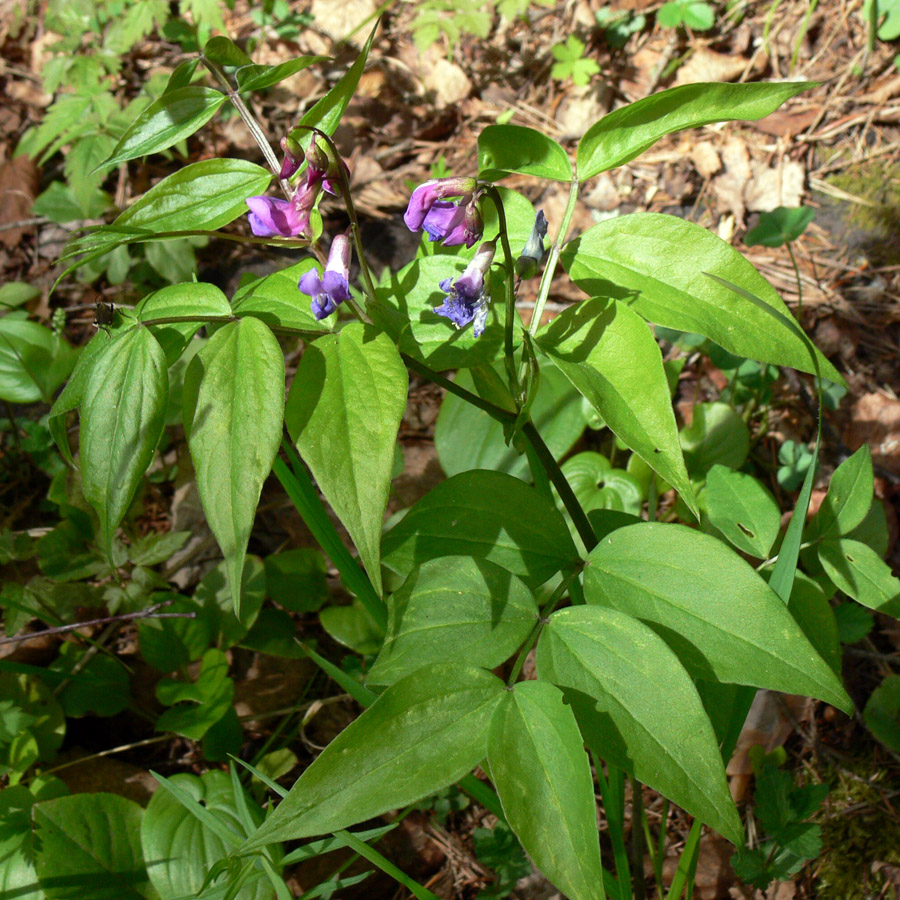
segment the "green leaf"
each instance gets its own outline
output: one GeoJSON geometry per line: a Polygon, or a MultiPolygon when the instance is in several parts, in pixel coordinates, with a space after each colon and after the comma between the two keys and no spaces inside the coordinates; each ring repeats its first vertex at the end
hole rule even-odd
{"type": "Polygon", "coordinates": [[[683,428],[680,433],[680,440],[688,469],[694,478],[704,478],[714,466],[723,466],[729,469],[737,469],[745,462],[749,453],[750,437],[746,424],[738,413],[726,403],[716,402],[694,405],[691,425],[683,428]]]}
{"type": "Polygon", "coordinates": [[[205,43],[202,53],[210,61],[221,66],[235,67],[252,65],[252,59],[228,37],[223,35],[218,35],[213,37],[205,43]]]}
{"type": "Polygon", "coordinates": [[[833,612],[837,625],[840,641],[844,644],[854,644],[870,633],[874,625],[874,616],[855,602],[848,601],[840,604],[833,608],[833,612]]]}
{"type": "Polygon", "coordinates": [[[377,623],[358,599],[354,598],[350,605],[330,606],[320,612],[319,619],[322,626],[333,640],[362,655],[374,655],[380,650],[384,637],[384,629],[377,623]]]}
{"type": "Polygon", "coordinates": [[[520,578],[533,590],[558,572],[571,570],[580,560],[562,515],[544,496],[514,477],[498,472],[477,470],[457,475],[440,484],[413,506],[402,520],[383,537],[382,556],[384,565],[405,578],[417,566],[428,560],[449,556],[470,556],[476,559],[487,559],[520,578]]]}
{"type": "Polygon", "coordinates": [[[703,499],[711,524],[736,548],[760,559],[767,558],[780,532],[781,516],[777,502],[759,481],[750,475],[716,464],[707,473],[706,488],[703,499]]]}
{"type": "Polygon", "coordinates": [[[48,900],[69,900],[76,896],[82,900],[144,900],[148,889],[148,876],[141,850],[139,832],[143,811],[135,802],[112,793],[84,793],[50,800],[36,804],[33,809],[33,817],[41,847],[36,863],[37,875],[48,900]]]}
{"type": "Polygon", "coordinates": [[[261,848],[274,841],[330,833],[421,799],[455,782],[484,758],[491,715],[505,692],[503,681],[475,666],[449,665],[428,666],[393,684],[360,717],[345,729],[305,771],[284,800],[241,850],[261,848]]]}
{"type": "Polygon", "coordinates": [[[592,451],[585,451],[568,459],[561,468],[575,495],[585,512],[589,513],[599,510],[611,510],[630,514],[630,518],[640,518],[645,494],[637,478],[625,470],[614,468],[606,457],[592,451]]]}
{"type": "Polygon", "coordinates": [[[393,342],[386,336],[353,322],[336,335],[325,336],[308,346],[298,366],[285,409],[285,424],[302,457],[311,470],[317,484],[350,535],[377,592],[381,593],[380,550],[382,523],[389,492],[397,434],[406,404],[409,377],[393,342]]]}
{"type": "Polygon", "coordinates": [[[270,599],[292,612],[305,613],[318,611],[329,597],[327,577],[328,567],[324,556],[320,551],[309,548],[298,548],[268,555],[264,562],[266,593],[270,599]]]}
{"type": "Polygon", "coordinates": [[[12,281],[0,286],[0,310],[8,310],[22,305],[41,296],[41,289],[25,282],[12,281]]]}
{"type": "Polygon", "coordinates": [[[822,539],[847,535],[864,521],[872,505],[874,489],[874,479],[871,456],[868,446],[864,444],[851,456],[839,465],[832,476],[827,493],[814,519],[815,530],[822,539]]]}
{"type": "Polygon", "coordinates": [[[214,230],[222,227],[248,211],[245,200],[249,196],[263,193],[273,177],[267,170],[251,162],[235,159],[209,159],[186,166],[165,178],[149,190],[136,202],[117,217],[109,231],[100,230],[94,233],[114,241],[121,240],[125,233],[121,229],[145,229],[149,236],[159,232],[193,230],[214,230]]]}
{"type": "Polygon", "coordinates": [[[593,783],[588,760],[572,708],[564,704],[561,690],[543,681],[525,681],[516,685],[513,691],[505,693],[491,723],[488,744],[488,759],[491,778],[497,789],[508,822],[535,863],[553,884],[573,900],[604,900],[603,880],[593,783]]]}
{"type": "Polygon", "coordinates": [[[165,94],[145,109],[121,137],[109,157],[99,167],[110,168],[122,162],[165,150],[192,135],[208,122],[227,99],[226,95],[215,89],[198,85],[188,85],[165,94]]]}
{"type": "Polygon", "coordinates": [[[664,794],[697,818],[716,829],[734,843],[742,843],[743,835],[740,820],[729,792],[716,737],[695,685],[669,646],[646,625],[624,613],[597,606],[578,606],[554,612],[542,633],[537,653],[539,678],[560,686],[575,713],[586,742],[597,754],[664,794]]]}
{"type": "MultiPolygon", "coordinates": [[[[435,447],[443,470],[449,476],[473,469],[488,469],[504,472],[526,480],[531,480],[530,467],[526,456],[507,444],[501,424],[470,403],[448,392],[442,400],[434,435],[435,447]]],[[[568,452],[584,431],[587,421],[585,405],[580,395],[556,367],[548,365],[541,368],[539,385],[530,412],[531,418],[554,457],[559,460],[568,452]]],[[[475,386],[470,370],[460,370],[453,380],[457,385],[474,392],[475,386]]],[[[500,368],[495,364],[493,371],[500,373],[500,368]]]]}
{"type": "Polygon", "coordinates": [[[827,575],[838,588],[864,606],[900,618],[900,580],[892,574],[891,568],[883,561],[873,549],[857,541],[848,538],[825,540],[818,548],[818,557],[827,575]]]}
{"type": "Polygon", "coordinates": [[[101,540],[107,554],[111,552],[113,537],[136,493],[163,431],[168,385],[165,354],[148,329],[141,327],[126,332],[110,341],[94,362],[87,379],[81,404],[81,470],[83,495],[97,512],[100,520],[101,540]]]}
{"type": "Polygon", "coordinates": [[[128,707],[131,701],[129,672],[117,658],[80,649],[76,644],[66,642],[61,646],[59,657],[49,666],[49,670],[63,673],[69,681],[58,695],[67,717],[83,717],[90,711],[102,717],[115,715],[128,707]]]}
{"type": "Polygon", "coordinates": [[[815,649],[839,677],[841,673],[841,655],[838,624],[833,610],[824,592],[814,580],[802,572],[795,572],[788,608],[815,649]]]}
{"type": "Polygon", "coordinates": [[[703,83],[683,85],[655,94],[616,110],[602,118],[589,129],[579,143],[577,155],[578,178],[582,181],[634,159],[666,135],[685,129],[722,121],[757,120],[772,113],[786,100],[816,85],[810,82],[731,84],[703,83]]]}
{"type": "MultiPolygon", "coordinates": [[[[704,228],[676,217],[652,213],[641,213],[617,217],[598,224],[565,246],[561,257],[570,276],[588,295],[621,299],[648,321],[676,330],[701,334],[737,355],[816,374],[809,351],[801,336],[766,310],[763,304],[792,321],[791,314],[775,290],[737,250],[704,228]],[[733,283],[763,301],[760,305],[715,281],[709,274],[733,283]]],[[[842,379],[832,365],[817,351],[821,375],[841,384],[842,379]]],[[[724,88],[749,88],[763,85],[720,85],[724,88]]],[[[693,84],[673,90],[691,90],[693,84]]]]}
{"type": "MultiPolygon", "coordinates": [[[[194,660],[199,659],[211,643],[211,627],[207,618],[199,615],[196,602],[185,597],[179,597],[165,608],[166,612],[193,614],[193,618],[182,618],[146,619],[138,622],[138,644],[142,659],[159,672],[167,673],[182,669],[194,660]]],[[[158,600],[171,598],[157,595],[158,600]]]]}
{"type": "Polygon", "coordinates": [[[872,3],[876,4],[876,14],[875,19],[878,24],[877,34],[878,38],[884,41],[892,41],[900,37],[900,4],[895,0],[864,0],[862,11],[863,20],[869,22],[872,11],[872,3]]]}
{"type": "Polygon", "coordinates": [[[671,0],[661,7],[657,14],[657,21],[662,27],[675,28],[683,25],[694,30],[703,31],[712,28],[714,21],[714,8],[702,0],[671,0]]]}
{"type": "Polygon", "coordinates": [[[241,68],[235,73],[239,92],[257,91],[271,87],[314,64],[329,61],[330,57],[320,56],[300,56],[274,66],[262,65],[248,65],[241,68]]]}
{"type": "MultiPolygon", "coordinates": [[[[209,869],[233,851],[233,844],[225,840],[211,827],[188,812],[170,791],[158,789],[151,798],[141,824],[141,840],[146,858],[154,862],[148,869],[152,886],[162,898],[190,897],[199,894],[209,869]]],[[[199,776],[182,773],[174,775],[167,781],[187,794],[218,820],[221,826],[238,835],[247,835],[239,813],[232,781],[225,772],[213,770],[199,776]]],[[[238,895],[238,900],[269,900],[273,895],[272,887],[261,870],[255,870],[238,895]]],[[[263,818],[257,805],[243,801],[257,825],[263,818]]]]}
{"type": "Polygon", "coordinates": [[[573,173],[567,153],[558,143],[537,130],[517,125],[489,125],[478,136],[478,157],[479,179],[493,181],[501,179],[512,173],[517,173],[560,181],[571,181],[573,173]]]}
{"type": "Polygon", "coordinates": [[[228,675],[228,661],[223,651],[213,648],[204,653],[199,674],[194,682],[184,682],[167,678],[160,680],[156,686],[156,697],[162,703],[171,707],[159,717],[156,723],[156,731],[172,731],[195,741],[202,739],[205,734],[231,710],[234,693],[234,683],[228,675]]]}
{"type": "MultiPolygon", "coordinates": [[[[135,308],[134,313],[138,321],[144,322],[167,318],[220,317],[225,320],[232,315],[231,307],[222,291],[213,284],[188,282],[183,284],[169,285],[144,297],[135,308]]],[[[148,326],[166,353],[168,366],[173,365],[183,352],[192,337],[204,325],[204,321],[186,321],[161,324],[148,326]]]]}
{"type": "Polygon", "coordinates": [[[468,557],[445,557],[423,563],[390,598],[387,634],[378,657],[366,678],[366,684],[390,684],[423,666],[451,658],[492,669],[510,657],[528,636],[538,619],[538,608],[532,593],[520,579],[487,560],[468,557]]]}
{"type": "Polygon", "coordinates": [[[76,363],[77,353],[65,339],[55,334],[48,328],[35,322],[5,316],[0,318],[0,399],[13,403],[49,403],[54,392],[72,371],[76,363]]]}
{"type": "Polygon", "coordinates": [[[196,589],[193,600],[203,609],[202,615],[210,624],[211,642],[220,649],[227,650],[242,640],[254,623],[266,597],[265,568],[259,557],[247,554],[244,561],[241,585],[241,603],[240,618],[235,614],[228,577],[228,563],[223,561],[207,572],[196,589]]]}
{"type": "Polygon", "coordinates": [[[868,727],[876,738],[895,752],[900,752],[900,676],[888,675],[881,684],[872,693],[866,705],[863,715],[868,727]]]}
{"type": "Polygon", "coordinates": [[[337,317],[333,315],[323,320],[316,320],[310,308],[309,299],[298,291],[298,281],[304,273],[315,267],[313,259],[306,259],[301,262],[258,280],[237,292],[233,298],[234,313],[239,316],[252,315],[274,328],[292,328],[315,333],[325,333],[332,330],[337,317]]]}
{"type": "Polygon", "coordinates": [[[434,311],[447,297],[438,285],[447,278],[455,279],[464,270],[466,259],[439,254],[415,260],[398,272],[390,272],[389,283],[376,287],[376,302],[369,305],[369,312],[376,324],[393,338],[399,349],[437,371],[478,366],[488,363],[498,356],[503,345],[503,331],[502,320],[504,305],[501,275],[497,269],[492,272],[490,283],[491,306],[484,332],[478,338],[474,337],[471,327],[457,330],[448,318],[437,315],[434,311]]]}
{"type": "Polygon", "coordinates": [[[571,307],[555,318],[537,337],[539,346],[596,410],[605,422],[638,456],[681,493],[687,504],[694,509],[696,502],[683,459],[660,350],[646,323],[625,304],[596,297],[571,307]]]}
{"type": "Polygon", "coordinates": [[[779,207],[774,210],[760,214],[758,225],[746,233],[743,244],[748,247],[759,245],[774,248],[784,246],[800,237],[815,217],[815,212],[813,208],[800,206],[795,208],[779,207]]]}
{"type": "Polygon", "coordinates": [[[226,560],[235,612],[240,617],[240,589],[244,558],[262,486],[271,469],[280,444],[284,404],[284,363],[281,349],[268,327],[250,316],[221,328],[192,360],[185,375],[184,400],[185,426],[204,512],[226,560]]]}
{"type": "Polygon", "coordinates": [[[718,540],[681,525],[644,523],[615,530],[591,552],[585,572],[585,595],[588,602],[617,609],[650,624],[670,644],[692,676],[815,696],[845,710],[851,705],[839,680],[813,649],[781,599],[744,560],[718,540]]]}

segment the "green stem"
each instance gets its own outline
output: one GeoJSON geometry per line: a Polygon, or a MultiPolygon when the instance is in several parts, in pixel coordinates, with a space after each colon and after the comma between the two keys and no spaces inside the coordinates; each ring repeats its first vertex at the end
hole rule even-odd
{"type": "Polygon", "coordinates": [[[545,605],[540,611],[538,620],[519,651],[507,681],[507,686],[511,687],[517,681],[528,654],[534,646],[549,616],[565,595],[572,580],[577,578],[580,569],[576,569],[561,581],[545,605]]]}
{"type": "Polygon", "coordinates": [[[504,266],[506,271],[505,288],[504,356],[507,373],[510,381],[510,391],[520,407],[524,400],[520,395],[520,386],[515,365],[513,331],[516,314],[514,288],[516,275],[509,242],[507,222],[502,200],[496,187],[492,186],[485,189],[496,210],[498,218],[499,234],[504,255],[504,266]]]}
{"type": "Polygon", "coordinates": [[[624,771],[610,764],[608,768],[608,779],[604,777],[601,759],[591,750],[603,805],[606,815],[607,827],[612,845],[620,900],[630,900],[631,871],[624,836],[624,771]]]}
{"type": "Polygon", "coordinates": [[[544,308],[549,295],[551,285],[562,247],[565,242],[574,212],[578,194],[578,180],[572,180],[567,205],[555,241],[551,247],[546,266],[543,273],[536,302],[529,327],[529,333],[533,336],[537,333],[543,313],[544,308]]]}
{"type": "MultiPolygon", "coordinates": [[[[201,55],[202,62],[218,80],[225,90],[231,103],[238,112],[265,157],[267,163],[277,178],[281,168],[277,158],[262,129],[254,116],[237,91],[232,86],[224,72],[213,62],[201,55]]],[[[292,195],[292,189],[287,179],[279,179],[282,191],[289,200],[292,195]]]]}
{"type": "MultiPolygon", "coordinates": [[[[786,246],[793,266],[798,290],[798,302],[796,315],[799,322],[802,307],[802,284],[798,266],[791,242],[788,242],[786,246]]],[[[873,7],[875,4],[874,0],[873,1],[873,7]]]]}
{"type": "Polygon", "coordinates": [[[533,423],[529,420],[522,426],[522,432],[532,445],[537,456],[558,493],[578,532],[588,553],[597,545],[597,539],[591,524],[561,469],[533,423]]]}

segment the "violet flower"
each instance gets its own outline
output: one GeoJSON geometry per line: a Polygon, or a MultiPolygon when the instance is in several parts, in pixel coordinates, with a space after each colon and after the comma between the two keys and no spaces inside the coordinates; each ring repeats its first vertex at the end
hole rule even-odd
{"type": "Polygon", "coordinates": [[[414,232],[425,230],[432,241],[442,241],[447,247],[466,243],[470,248],[480,239],[483,229],[475,195],[477,183],[474,178],[454,177],[443,179],[433,179],[420,185],[413,191],[404,218],[407,227],[414,232]],[[447,202],[448,197],[460,197],[459,203],[447,202]]]}
{"type": "Polygon", "coordinates": [[[323,274],[320,278],[317,269],[311,269],[300,278],[298,286],[300,291],[312,298],[311,309],[317,320],[323,319],[335,311],[340,303],[350,298],[349,283],[349,268],[351,247],[348,235],[342,234],[334,237],[323,274]]]}
{"type": "Polygon", "coordinates": [[[275,236],[290,237],[299,236],[308,225],[311,205],[307,208],[302,207],[297,202],[297,193],[291,201],[263,196],[250,197],[245,200],[250,209],[249,222],[253,234],[259,237],[271,237],[275,236]]]}
{"type": "Polygon", "coordinates": [[[454,282],[450,277],[440,282],[440,288],[448,295],[443,304],[433,310],[436,314],[449,318],[458,330],[472,322],[474,336],[478,337],[483,333],[487,317],[489,299],[485,293],[485,277],[490,269],[495,251],[495,242],[489,241],[481,244],[474,257],[460,277],[454,282]]]}

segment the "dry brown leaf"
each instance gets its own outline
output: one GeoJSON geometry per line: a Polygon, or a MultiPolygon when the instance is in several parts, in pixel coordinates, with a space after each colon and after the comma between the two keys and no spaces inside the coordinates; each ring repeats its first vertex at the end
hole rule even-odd
{"type": "Polygon", "coordinates": [[[600,87],[584,86],[571,86],[556,112],[555,118],[561,132],[560,140],[579,137],[609,110],[610,93],[606,84],[600,87]]]}
{"type": "Polygon", "coordinates": [[[741,76],[747,67],[749,60],[733,54],[723,54],[704,48],[698,48],[678,70],[675,80],[675,86],[700,82],[726,82],[741,76]]]}
{"type": "Polygon", "coordinates": [[[704,178],[708,178],[717,173],[723,167],[718,153],[712,142],[708,141],[704,141],[693,145],[690,151],[690,157],[698,173],[704,178]]]}
{"type": "Polygon", "coordinates": [[[362,46],[367,37],[370,26],[364,26],[366,20],[373,18],[378,8],[377,0],[313,0],[310,12],[318,27],[336,40],[346,39],[357,46],[362,46]],[[350,38],[349,34],[359,27],[350,38]]]}
{"type": "MultiPolygon", "coordinates": [[[[30,216],[33,202],[39,186],[39,171],[29,156],[19,156],[0,164],[0,225],[6,225],[26,219],[30,216]]],[[[10,230],[0,232],[0,242],[9,249],[16,247],[31,228],[15,228],[10,230]]]]}
{"type": "Polygon", "coordinates": [[[581,196],[588,207],[606,212],[617,209],[621,203],[621,197],[612,178],[608,173],[604,172],[596,178],[588,191],[581,196]]]}
{"type": "Polygon", "coordinates": [[[428,50],[432,57],[431,62],[425,66],[425,72],[423,82],[427,90],[433,91],[436,106],[440,109],[458,104],[470,94],[472,87],[472,83],[460,66],[444,57],[440,52],[436,44],[428,50]]]}
{"type": "Polygon", "coordinates": [[[793,208],[799,206],[803,192],[805,180],[805,169],[801,164],[792,160],[784,160],[780,166],[768,167],[763,164],[754,164],[754,172],[744,191],[744,199],[748,210],[767,212],[781,206],[793,208]]]}
{"type": "Polygon", "coordinates": [[[744,189],[752,173],[747,147],[743,140],[735,134],[725,145],[722,151],[722,160],[725,169],[724,173],[716,177],[712,182],[712,190],[717,202],[718,212],[723,213],[732,213],[737,223],[743,223],[745,212],[744,189]]]}
{"type": "Polygon", "coordinates": [[[755,123],[754,127],[766,134],[777,136],[791,137],[809,128],[815,123],[820,111],[814,107],[801,110],[781,109],[767,116],[755,123]]]}

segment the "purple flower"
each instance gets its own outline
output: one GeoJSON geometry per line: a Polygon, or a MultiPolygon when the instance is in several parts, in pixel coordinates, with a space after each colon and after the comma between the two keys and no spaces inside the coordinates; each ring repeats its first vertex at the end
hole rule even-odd
{"type": "Polygon", "coordinates": [[[436,314],[449,318],[458,329],[464,327],[472,321],[474,337],[479,337],[484,331],[488,309],[488,298],[485,294],[485,277],[491,266],[495,251],[495,243],[491,241],[482,243],[464,273],[454,282],[450,277],[440,282],[440,288],[448,295],[443,304],[433,310],[436,314]]]}
{"type": "Polygon", "coordinates": [[[425,229],[432,241],[441,240],[447,247],[466,243],[470,248],[480,237],[483,229],[475,198],[476,180],[472,178],[456,177],[444,179],[433,179],[420,185],[413,191],[403,220],[413,233],[425,229]],[[447,197],[461,197],[459,203],[446,202],[447,197]]]}
{"type": "Polygon", "coordinates": [[[274,236],[291,237],[300,235],[308,224],[310,208],[300,207],[296,201],[297,195],[291,201],[263,196],[248,197],[246,202],[251,211],[249,215],[249,222],[253,234],[260,237],[270,237],[274,236]]]}
{"type": "Polygon", "coordinates": [[[320,277],[316,269],[311,269],[301,277],[298,286],[300,291],[312,298],[311,309],[317,320],[323,319],[335,311],[340,303],[350,298],[349,283],[350,242],[347,235],[338,235],[333,240],[323,275],[320,277]]]}

